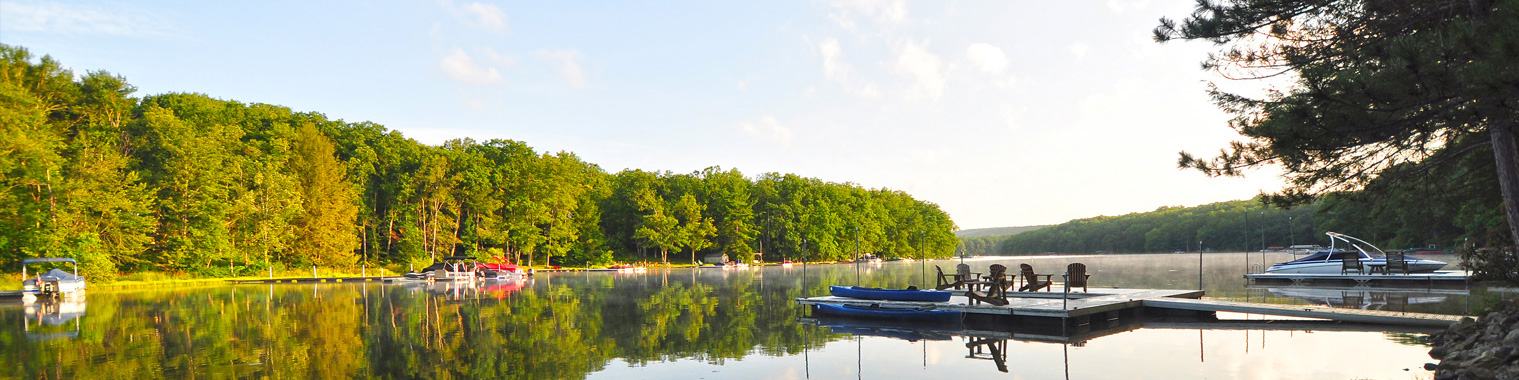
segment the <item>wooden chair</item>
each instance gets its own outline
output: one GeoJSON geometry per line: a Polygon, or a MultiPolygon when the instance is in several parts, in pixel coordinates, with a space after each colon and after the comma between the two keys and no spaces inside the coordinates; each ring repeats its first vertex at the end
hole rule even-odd
{"type": "Polygon", "coordinates": [[[939,265],[935,265],[938,275],[935,288],[937,290],[942,290],[958,286],[955,281],[952,276],[945,274],[939,265]]]}
{"type": "Polygon", "coordinates": [[[1047,292],[1052,282],[1052,274],[1036,274],[1031,265],[1024,263],[1020,264],[1021,274],[1021,284],[1019,291],[1037,291],[1043,287],[1047,292]],[[1039,281],[1039,277],[1044,277],[1044,281],[1039,281]]]}
{"type": "Polygon", "coordinates": [[[980,273],[971,272],[968,264],[961,263],[956,265],[956,272],[955,276],[956,280],[965,282],[974,281],[979,279],[980,273]]]}
{"type": "Polygon", "coordinates": [[[1065,286],[1065,292],[1069,293],[1072,288],[1078,286],[1082,288],[1083,292],[1087,292],[1087,285],[1090,275],[1086,273],[1086,268],[1084,264],[1080,263],[1072,263],[1067,266],[1067,272],[1063,275],[1065,286]]]}
{"type": "Polygon", "coordinates": [[[966,297],[972,300],[1000,306],[1004,306],[1008,304],[1006,297],[1006,290],[1009,286],[1006,274],[1006,267],[1000,264],[994,264],[990,266],[990,273],[987,277],[988,280],[976,283],[985,286],[985,291],[983,292],[973,289],[966,292],[966,297]]]}
{"type": "Polygon", "coordinates": [[[1391,274],[1399,271],[1404,274],[1409,274],[1409,268],[1405,258],[1405,253],[1400,251],[1386,253],[1386,263],[1384,268],[1383,268],[1386,274],[1391,274]]]}
{"type": "Polygon", "coordinates": [[[1342,262],[1342,275],[1347,273],[1352,270],[1354,270],[1360,274],[1365,274],[1364,267],[1360,260],[1359,252],[1344,252],[1339,254],[1342,262]]]}

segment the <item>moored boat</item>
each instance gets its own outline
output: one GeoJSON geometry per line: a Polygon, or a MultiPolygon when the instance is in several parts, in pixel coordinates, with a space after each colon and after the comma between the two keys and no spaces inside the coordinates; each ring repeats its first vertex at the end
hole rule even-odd
{"type": "MultiPolygon", "coordinates": [[[[1304,257],[1283,263],[1273,264],[1265,273],[1282,274],[1341,274],[1346,260],[1357,259],[1365,267],[1385,267],[1387,263],[1387,256],[1385,252],[1371,244],[1357,238],[1334,232],[1325,232],[1331,239],[1331,246],[1327,249],[1314,252],[1304,257]]],[[[1410,273],[1430,273],[1444,267],[1446,263],[1434,260],[1406,257],[1402,258],[1410,273]]]]}
{"type": "Polygon", "coordinates": [[[46,298],[71,297],[82,294],[86,287],[86,279],[78,274],[78,263],[72,258],[35,258],[22,260],[22,272],[23,276],[22,289],[23,298],[27,300],[34,300],[39,297],[46,298]],[[36,263],[69,263],[73,265],[73,273],[54,268],[40,273],[33,277],[28,277],[27,272],[27,265],[36,263]]]}
{"type": "Polygon", "coordinates": [[[884,306],[878,304],[862,305],[838,304],[815,304],[813,312],[831,315],[847,317],[902,320],[952,320],[963,317],[963,312],[958,310],[940,309],[931,305],[919,307],[884,306]]]}
{"type": "Polygon", "coordinates": [[[911,301],[934,302],[947,302],[953,293],[948,291],[929,290],[907,289],[887,289],[852,286],[830,286],[830,295],[841,297],[876,300],[911,301]]]}

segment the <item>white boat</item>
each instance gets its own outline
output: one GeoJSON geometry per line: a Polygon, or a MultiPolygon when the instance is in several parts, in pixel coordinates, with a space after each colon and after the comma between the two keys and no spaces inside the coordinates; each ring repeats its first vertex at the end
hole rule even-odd
{"type": "MultiPolygon", "coordinates": [[[[1357,238],[1334,232],[1325,232],[1331,238],[1331,246],[1327,249],[1318,251],[1301,258],[1286,262],[1272,265],[1265,273],[1284,274],[1342,274],[1344,259],[1356,257],[1368,273],[1371,267],[1386,267],[1387,259],[1385,252],[1371,244],[1357,238]]],[[[1418,258],[1410,258],[1405,256],[1403,260],[1407,265],[1408,273],[1430,273],[1444,267],[1446,263],[1438,261],[1418,258]]]]}
{"type": "Polygon", "coordinates": [[[435,282],[458,281],[472,281],[479,278],[480,267],[472,256],[450,256],[443,258],[441,262],[436,262],[420,271],[412,272],[403,275],[402,279],[406,281],[435,282]]]}
{"type": "Polygon", "coordinates": [[[78,275],[78,264],[74,259],[66,258],[36,258],[22,260],[23,278],[22,288],[23,300],[34,300],[38,298],[56,298],[71,297],[83,294],[86,286],[86,281],[84,277],[78,275]],[[54,268],[47,271],[38,273],[35,277],[30,277],[27,273],[27,266],[36,263],[69,263],[73,265],[73,273],[54,268]]]}

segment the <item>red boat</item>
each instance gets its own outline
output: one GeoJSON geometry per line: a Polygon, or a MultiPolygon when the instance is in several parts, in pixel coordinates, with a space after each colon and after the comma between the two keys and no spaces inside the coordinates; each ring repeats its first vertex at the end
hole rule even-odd
{"type": "Polygon", "coordinates": [[[493,262],[479,264],[480,269],[496,276],[516,275],[520,276],[532,274],[532,270],[512,263],[504,258],[500,257],[492,257],[493,262]]]}

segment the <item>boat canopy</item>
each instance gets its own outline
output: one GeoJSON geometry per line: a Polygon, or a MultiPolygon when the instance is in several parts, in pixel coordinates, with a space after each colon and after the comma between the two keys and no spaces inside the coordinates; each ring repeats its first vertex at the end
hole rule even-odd
{"type": "Polygon", "coordinates": [[[71,258],[34,258],[32,259],[24,259],[22,262],[23,265],[34,263],[51,262],[65,262],[78,264],[76,260],[71,258]]]}

